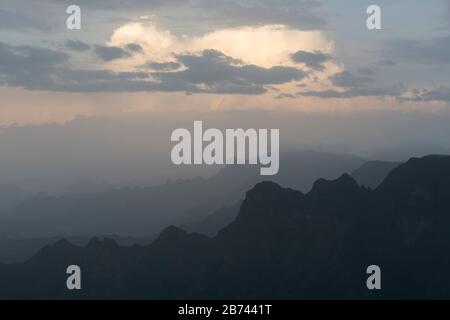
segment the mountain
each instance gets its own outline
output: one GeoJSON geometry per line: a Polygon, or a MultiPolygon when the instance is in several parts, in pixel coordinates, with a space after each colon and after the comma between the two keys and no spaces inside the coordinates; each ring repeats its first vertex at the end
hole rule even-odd
{"type": "Polygon", "coordinates": [[[160,299],[222,298],[245,299],[316,298],[365,299],[450,298],[450,156],[429,156],[410,160],[394,169],[374,191],[360,186],[350,175],[344,174],[334,180],[318,179],[308,193],[282,187],[272,182],[260,182],[247,192],[236,219],[212,238],[203,235],[187,232],[175,226],[167,227],[152,244],[145,246],[122,247],[112,240],[93,239],[86,247],[75,246],[64,240],[45,248],[26,263],[11,265],[0,265],[0,298],[137,298],[160,299]],[[78,264],[83,271],[83,290],[74,292],[65,289],[65,269],[70,264],[78,264]],[[382,290],[369,291],[366,286],[366,268],[373,263],[381,267],[382,290]]]}
{"type": "Polygon", "coordinates": [[[233,205],[228,207],[224,207],[219,209],[215,211],[211,214],[206,217],[201,219],[182,226],[182,228],[188,231],[202,234],[207,235],[212,237],[216,235],[221,229],[225,227],[233,221],[234,221],[238,214],[242,203],[242,200],[237,202],[233,205]]]}
{"type": "Polygon", "coordinates": [[[379,185],[390,172],[400,164],[400,162],[382,161],[368,161],[358,168],[351,173],[352,177],[361,185],[374,189],[379,185]]]}
{"type": "MultiPolygon", "coordinates": [[[[76,194],[61,196],[36,197],[17,206],[0,220],[0,233],[13,230],[23,237],[38,237],[71,236],[81,234],[117,234],[125,236],[143,236],[156,233],[169,224],[186,225],[203,219],[220,208],[232,206],[241,199],[246,190],[267,177],[259,176],[259,167],[246,165],[225,166],[218,174],[207,179],[197,178],[186,180],[169,181],[163,185],[150,187],[122,188],[87,194],[76,194]]],[[[365,160],[356,156],[308,151],[301,151],[281,154],[279,174],[270,178],[282,185],[305,191],[309,190],[315,180],[321,177],[328,178],[336,178],[341,173],[353,170],[361,165],[365,160]]]]}
{"type": "MultiPolygon", "coordinates": [[[[40,249],[47,245],[50,245],[55,243],[62,239],[62,237],[34,238],[17,238],[10,236],[0,236],[0,263],[16,263],[26,261],[36,254],[40,249]]],[[[116,241],[119,245],[126,246],[131,246],[135,244],[150,244],[156,237],[156,235],[152,236],[135,238],[137,237],[123,237],[115,235],[102,235],[97,237],[101,239],[107,238],[116,241]]],[[[85,246],[93,236],[80,236],[75,236],[67,237],[67,240],[71,243],[80,246],[85,246]]]]}

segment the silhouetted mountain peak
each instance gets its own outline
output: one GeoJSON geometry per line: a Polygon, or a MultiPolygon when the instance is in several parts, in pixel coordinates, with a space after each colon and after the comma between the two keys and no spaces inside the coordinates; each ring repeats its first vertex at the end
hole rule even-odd
{"type": "Polygon", "coordinates": [[[51,246],[49,246],[55,249],[62,249],[73,248],[74,246],[73,244],[66,239],[64,237],[56,242],[51,246]]]}
{"type": "Polygon", "coordinates": [[[257,184],[246,193],[246,197],[242,204],[238,215],[235,221],[219,232],[219,238],[223,236],[230,236],[235,237],[235,239],[251,237],[255,236],[256,238],[263,236],[262,238],[268,237],[269,233],[275,234],[278,231],[274,231],[276,225],[281,226],[285,225],[287,220],[289,220],[296,211],[299,204],[305,197],[303,193],[289,188],[283,188],[275,183],[266,181],[257,184]]]}
{"type": "Polygon", "coordinates": [[[101,242],[99,238],[97,237],[92,237],[90,241],[88,242],[87,247],[92,247],[96,246],[101,242]]]}
{"type": "Polygon", "coordinates": [[[288,191],[297,195],[301,194],[302,195],[304,194],[300,191],[294,190],[290,188],[284,188],[282,187],[278,184],[274,182],[270,181],[265,181],[257,183],[252,189],[250,189],[246,194],[246,199],[248,199],[271,196],[276,196],[280,194],[282,194],[288,191]]]}
{"type": "Polygon", "coordinates": [[[188,235],[186,231],[180,228],[173,225],[166,227],[159,235],[159,237],[154,241],[160,243],[164,243],[168,242],[170,243],[174,241],[179,241],[183,239],[188,235]]]}
{"type": "Polygon", "coordinates": [[[35,261],[43,259],[47,259],[49,257],[53,257],[64,256],[67,254],[72,252],[79,247],[73,244],[66,239],[62,238],[53,244],[49,244],[45,246],[34,255],[34,256],[30,259],[35,261]]]}
{"type": "Polygon", "coordinates": [[[400,165],[391,172],[377,189],[377,192],[398,194],[421,195],[431,195],[435,190],[439,189],[440,193],[449,191],[450,187],[450,156],[442,155],[431,155],[420,158],[412,158],[405,163],[400,165]]]}
{"type": "MultiPolygon", "coordinates": [[[[450,193],[450,157],[433,156],[413,159],[394,170],[386,179],[380,189],[388,192],[368,191],[359,187],[347,173],[332,181],[321,179],[315,183],[312,191],[306,195],[271,182],[261,182],[248,191],[236,220],[211,239],[173,226],[167,227],[151,245],[145,247],[125,248],[115,251],[93,251],[73,246],[64,239],[28,262],[3,268],[0,275],[0,297],[73,297],[73,293],[64,288],[64,266],[80,262],[90,267],[89,290],[85,298],[196,299],[202,298],[215,299],[252,299],[271,298],[282,299],[335,298],[339,299],[360,298],[411,298],[440,299],[449,297],[450,278],[444,275],[450,267],[450,193]],[[386,275],[389,283],[380,295],[366,289],[365,269],[369,263],[376,263],[389,271],[386,275]],[[432,197],[423,201],[423,195],[432,197]]],[[[94,238],[91,242],[95,247],[105,242],[94,238]]]]}
{"type": "Polygon", "coordinates": [[[280,186],[276,183],[269,181],[264,181],[259,183],[258,183],[246,194],[249,195],[264,195],[268,193],[271,193],[276,192],[282,190],[281,186],[280,186]]]}
{"type": "Polygon", "coordinates": [[[311,194],[318,195],[340,194],[345,193],[352,192],[360,190],[360,189],[357,183],[349,174],[345,173],[337,179],[333,180],[320,179],[315,182],[312,189],[311,194]]]}

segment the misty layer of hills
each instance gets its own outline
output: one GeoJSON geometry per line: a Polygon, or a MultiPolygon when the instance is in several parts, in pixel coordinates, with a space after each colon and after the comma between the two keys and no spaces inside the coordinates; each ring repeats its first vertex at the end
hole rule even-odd
{"type": "Polygon", "coordinates": [[[399,162],[385,161],[368,161],[359,168],[353,171],[351,175],[360,185],[368,187],[372,189],[376,188],[390,172],[400,164],[399,162]]]}
{"type": "MultiPolygon", "coordinates": [[[[0,263],[16,263],[26,261],[34,255],[41,249],[47,245],[51,245],[64,238],[76,245],[85,246],[91,240],[92,236],[77,236],[65,237],[61,236],[37,238],[18,238],[7,236],[0,236],[0,263]]],[[[107,238],[112,239],[121,245],[128,246],[136,244],[149,244],[157,238],[157,234],[144,237],[124,237],[116,235],[99,235],[98,238],[101,239],[107,238]]]]}
{"type": "MultiPolygon", "coordinates": [[[[0,237],[0,262],[10,263],[25,261],[46,244],[52,244],[64,237],[77,244],[86,244],[91,236],[110,234],[120,245],[139,244],[148,244],[149,239],[153,239],[163,228],[170,224],[177,225],[188,231],[213,236],[236,218],[245,192],[263,179],[259,174],[257,168],[245,166],[230,166],[223,169],[216,175],[208,179],[198,179],[173,181],[157,187],[139,188],[125,188],[88,194],[67,195],[60,197],[41,197],[25,201],[8,215],[9,219],[2,219],[0,228],[13,235],[0,237]],[[123,237],[124,231],[127,236],[123,237]]],[[[336,178],[343,172],[351,172],[359,184],[375,188],[397,163],[378,161],[369,161],[355,156],[321,152],[304,151],[287,153],[282,156],[282,168],[279,175],[274,177],[274,181],[282,185],[309,192],[314,181],[322,177],[330,179],[336,178]]]]}
{"type": "MultiPolygon", "coordinates": [[[[225,167],[218,174],[207,179],[203,178],[169,181],[163,185],[148,187],[131,187],[114,189],[95,193],[60,196],[40,196],[20,203],[1,218],[0,232],[14,233],[24,237],[50,237],[62,235],[69,236],[75,235],[118,234],[128,236],[145,236],[156,233],[169,224],[184,225],[203,218],[219,209],[232,206],[243,198],[244,192],[265,178],[259,175],[259,167],[242,165],[225,167]]],[[[287,153],[281,156],[279,174],[272,179],[281,185],[308,192],[315,180],[322,177],[330,179],[338,177],[342,172],[350,172],[363,164],[365,159],[351,155],[304,151],[287,153]]]]}
{"type": "Polygon", "coordinates": [[[334,180],[318,179],[308,193],[281,187],[273,182],[260,182],[247,192],[236,219],[212,238],[183,230],[173,226],[166,228],[151,245],[120,246],[112,239],[93,239],[84,247],[76,246],[65,240],[46,247],[25,263],[10,265],[0,265],[0,298],[152,298],[156,299],[217,298],[381,298],[388,299],[411,298],[450,298],[450,156],[428,156],[423,158],[413,158],[395,168],[375,190],[360,186],[350,175],[344,174],[334,180]],[[82,291],[70,291],[65,288],[66,266],[77,263],[82,269],[82,291]],[[366,267],[373,264],[379,265],[382,272],[382,290],[369,291],[366,286],[366,267]]]}

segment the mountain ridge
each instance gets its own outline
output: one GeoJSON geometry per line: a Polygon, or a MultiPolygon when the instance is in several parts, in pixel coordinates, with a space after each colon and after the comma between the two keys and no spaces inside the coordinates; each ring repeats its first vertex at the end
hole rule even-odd
{"type": "Polygon", "coordinates": [[[10,292],[0,288],[0,297],[5,297],[98,298],[195,299],[207,298],[266,299],[316,298],[365,299],[450,298],[450,276],[445,272],[450,266],[450,199],[449,194],[450,156],[438,157],[433,156],[410,160],[393,170],[375,191],[361,187],[347,173],[334,180],[319,180],[310,192],[306,193],[282,187],[272,182],[260,182],[248,191],[236,219],[212,238],[186,231],[174,226],[167,227],[151,245],[131,247],[107,246],[112,250],[105,250],[104,244],[94,241],[92,249],[66,247],[63,253],[56,247],[47,248],[46,259],[40,259],[39,264],[32,259],[24,264],[0,267],[0,280],[17,282],[10,292]],[[80,263],[81,269],[90,274],[85,281],[86,291],[73,293],[64,289],[64,266],[68,261],[80,263]],[[379,265],[382,271],[383,291],[369,291],[366,287],[366,267],[373,264],[379,265]],[[429,189],[426,197],[414,192],[417,184],[429,189]],[[36,279],[36,269],[43,273],[36,279]]]}

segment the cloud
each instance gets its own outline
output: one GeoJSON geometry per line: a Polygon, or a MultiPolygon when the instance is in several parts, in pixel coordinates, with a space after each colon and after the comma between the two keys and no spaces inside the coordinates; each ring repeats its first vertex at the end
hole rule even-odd
{"type": "Polygon", "coordinates": [[[301,92],[297,94],[301,96],[312,97],[317,97],[326,99],[335,98],[344,98],[367,97],[398,97],[402,92],[399,88],[393,87],[386,88],[380,87],[382,88],[351,88],[346,90],[340,91],[332,89],[328,90],[320,91],[311,91],[301,92]]]}
{"type": "Polygon", "coordinates": [[[419,40],[415,39],[399,39],[388,42],[386,49],[386,56],[395,57],[396,60],[427,64],[450,64],[450,36],[444,36],[431,39],[423,39],[419,40]]]}
{"type": "Polygon", "coordinates": [[[118,73],[107,70],[94,70],[74,69],[68,66],[70,56],[64,53],[44,48],[27,46],[12,46],[4,43],[0,43],[0,84],[9,86],[20,87],[30,90],[64,91],[73,92],[116,91],[135,91],[156,89],[156,85],[142,80],[148,78],[148,74],[141,72],[122,72],[118,73]]]}
{"type": "MultiPolygon", "coordinates": [[[[333,56],[334,48],[334,43],[321,32],[315,31],[298,31],[283,25],[272,25],[218,29],[212,32],[191,36],[176,36],[169,31],[160,29],[155,23],[147,21],[139,21],[126,24],[116,29],[107,45],[121,47],[130,42],[137,43],[143,47],[143,51],[141,55],[123,59],[111,66],[114,70],[122,70],[126,68],[144,68],[157,71],[151,75],[166,85],[190,82],[198,86],[204,86],[210,90],[216,89],[220,91],[223,87],[237,89],[236,84],[244,89],[243,82],[254,84],[246,87],[252,92],[266,92],[267,86],[290,83],[284,79],[301,79],[305,78],[304,66],[300,66],[292,61],[291,55],[298,51],[312,52],[317,55],[316,59],[321,60],[333,56]],[[221,52],[221,56],[213,56],[212,52],[221,52]],[[247,77],[251,73],[256,74],[251,79],[247,77]],[[183,70],[177,70],[179,64],[183,66],[183,70]],[[243,78],[238,72],[245,73],[243,78]],[[217,68],[214,74],[211,68],[217,68]]],[[[320,80],[341,70],[341,66],[332,60],[323,64],[320,74],[314,75],[320,80]]],[[[319,63],[312,65],[317,69],[319,63]]],[[[284,90],[291,91],[286,86],[284,90]]]]}
{"type": "Polygon", "coordinates": [[[360,75],[355,75],[347,71],[340,72],[330,77],[329,79],[333,86],[339,88],[334,88],[320,91],[314,90],[299,92],[297,95],[309,97],[317,97],[326,99],[337,98],[341,98],[345,99],[359,97],[400,97],[403,89],[398,86],[381,86],[381,87],[373,85],[375,81],[371,76],[376,72],[372,69],[359,69],[358,71],[360,75]]]}
{"type": "Polygon", "coordinates": [[[345,71],[343,71],[332,76],[332,77],[329,78],[333,85],[340,87],[347,88],[358,88],[363,87],[370,83],[374,81],[371,77],[365,75],[363,76],[357,76],[352,74],[352,73],[345,71]]]}
{"type": "Polygon", "coordinates": [[[119,47],[107,46],[99,45],[95,45],[94,50],[98,57],[105,61],[110,61],[118,59],[126,58],[131,56],[130,52],[119,47]]]}
{"type": "MultiPolygon", "coordinates": [[[[160,7],[164,5],[177,4],[181,4],[187,0],[129,0],[125,1],[121,0],[77,0],[75,3],[82,7],[95,9],[102,10],[109,10],[126,9],[133,8],[146,9],[144,8],[150,9],[160,7]]],[[[49,4],[62,4],[67,6],[73,4],[75,2],[71,0],[43,0],[42,2],[49,4]]]]}
{"type": "Polygon", "coordinates": [[[148,21],[140,21],[125,24],[114,31],[107,45],[122,47],[131,42],[141,45],[144,49],[143,56],[129,58],[129,64],[140,65],[148,61],[166,62],[173,53],[178,54],[189,52],[199,52],[203,50],[214,49],[240,60],[260,66],[269,67],[282,64],[287,65],[293,65],[290,55],[294,52],[301,50],[312,52],[318,50],[322,52],[332,53],[334,49],[334,43],[326,37],[324,33],[317,31],[302,31],[293,29],[283,25],[269,25],[248,27],[224,28],[198,35],[177,37],[168,30],[160,29],[156,24],[148,21]]]}
{"type": "Polygon", "coordinates": [[[277,95],[273,98],[279,100],[288,98],[291,99],[295,98],[297,97],[293,94],[287,93],[281,93],[277,95]]]}
{"type": "Polygon", "coordinates": [[[409,92],[412,95],[402,98],[405,100],[418,102],[429,101],[435,101],[450,102],[450,87],[435,87],[437,88],[414,89],[409,92]]]}
{"type": "Polygon", "coordinates": [[[67,40],[65,43],[66,48],[67,48],[70,50],[78,52],[84,52],[90,50],[90,45],[87,44],[79,40],[67,40]]]}
{"type": "MultiPolygon", "coordinates": [[[[334,45],[322,32],[295,30],[284,25],[270,25],[250,27],[226,28],[203,34],[191,36],[177,36],[166,30],[162,30],[152,22],[139,20],[122,26],[115,30],[107,43],[90,45],[79,40],[67,40],[64,44],[66,49],[87,55],[93,53],[105,63],[89,65],[88,59],[83,59],[83,67],[79,66],[80,56],[75,54],[72,60],[68,54],[49,49],[40,49],[59,56],[38,67],[39,59],[24,59],[20,69],[7,71],[0,70],[1,84],[22,87],[29,90],[68,91],[69,92],[127,92],[148,91],[199,93],[250,94],[261,94],[283,85],[283,91],[290,91],[289,86],[295,88],[295,82],[308,78],[308,73],[291,60],[292,53],[300,51],[311,52],[317,55],[316,62],[307,61],[309,65],[322,70],[319,77],[325,77],[341,69],[332,61],[322,68],[319,56],[333,53],[334,45]],[[39,68],[39,72],[34,72],[34,68],[39,68]]],[[[26,47],[3,45],[7,48],[11,58],[18,60],[28,56],[21,54],[15,57],[14,52],[24,51],[26,47]]],[[[27,49],[33,51],[32,46],[27,49]]]]}
{"type": "Polygon", "coordinates": [[[296,29],[305,30],[321,30],[325,28],[326,24],[323,13],[320,10],[322,6],[322,2],[315,0],[288,0],[284,1],[274,0],[248,1],[239,0],[219,1],[204,0],[197,3],[197,8],[201,11],[205,11],[213,21],[223,21],[230,26],[254,25],[267,24],[282,24],[296,29]]]}
{"type": "Polygon", "coordinates": [[[62,65],[70,58],[67,54],[48,49],[28,46],[11,46],[0,42],[0,83],[5,85],[14,86],[32,87],[33,86],[43,82],[50,76],[51,71],[58,66],[62,65]]]}
{"type": "Polygon", "coordinates": [[[399,101],[424,102],[438,101],[443,102],[450,102],[450,87],[445,86],[416,89],[405,88],[402,84],[389,86],[385,85],[376,85],[375,81],[372,77],[375,73],[374,69],[360,69],[358,71],[359,75],[355,75],[347,71],[340,72],[330,77],[329,79],[333,87],[325,90],[305,90],[297,93],[298,96],[311,97],[315,97],[325,99],[331,99],[335,98],[344,99],[349,99],[359,97],[391,97],[395,98],[399,101]]]}
{"type": "Polygon", "coordinates": [[[154,73],[153,76],[166,83],[172,83],[185,82],[214,88],[220,91],[220,87],[235,88],[250,89],[252,94],[256,88],[260,87],[257,91],[263,92],[266,90],[261,86],[273,84],[280,84],[302,79],[306,77],[307,73],[302,70],[291,67],[276,66],[269,68],[265,68],[254,65],[246,65],[241,61],[228,56],[217,50],[205,50],[199,55],[180,55],[176,56],[177,60],[187,68],[185,70],[174,72],[164,72],[154,73]]]}
{"type": "Polygon", "coordinates": [[[140,67],[147,69],[145,68],[148,68],[157,71],[172,71],[177,69],[181,67],[181,64],[177,62],[153,62],[149,61],[151,62],[147,62],[140,67]]]}
{"type": "Polygon", "coordinates": [[[69,92],[129,92],[152,91],[157,90],[157,84],[151,81],[147,81],[148,74],[140,72],[114,72],[107,70],[97,70],[75,69],[65,67],[54,70],[52,77],[48,81],[29,89],[38,90],[45,90],[69,92]]]}
{"type": "MultiPolygon", "coordinates": [[[[261,0],[257,1],[249,0],[126,0],[79,0],[75,1],[69,0],[41,0],[38,4],[50,11],[56,6],[61,7],[75,4],[90,11],[97,10],[112,12],[117,11],[122,11],[122,15],[126,15],[136,11],[145,13],[150,12],[155,13],[159,10],[171,11],[172,16],[205,22],[214,27],[224,27],[224,23],[227,27],[246,26],[253,26],[267,24],[284,24],[296,29],[307,30],[322,30],[326,27],[325,15],[322,11],[322,1],[316,0],[285,0],[281,2],[277,0],[261,0]]],[[[23,7],[30,4],[28,0],[8,0],[8,6],[13,5],[19,7],[23,7]]]]}
{"type": "Polygon", "coordinates": [[[69,56],[64,53],[48,49],[34,47],[14,46],[0,43],[0,83],[4,85],[21,87],[31,90],[39,90],[77,92],[127,92],[150,91],[205,93],[248,94],[260,94],[267,91],[266,85],[275,84],[280,84],[302,79],[308,75],[304,71],[291,67],[278,66],[266,68],[245,64],[240,60],[233,58],[215,50],[206,50],[199,54],[176,55],[177,63],[185,68],[184,70],[167,72],[157,71],[135,71],[119,72],[103,69],[78,69],[68,66],[69,56]]]}
{"type": "Polygon", "coordinates": [[[61,52],[45,48],[28,46],[14,46],[3,43],[0,42],[0,70],[5,71],[5,70],[32,69],[30,68],[36,69],[45,68],[63,63],[69,59],[69,55],[61,52]]]}
{"type": "Polygon", "coordinates": [[[300,50],[291,55],[292,60],[297,63],[302,63],[306,65],[307,67],[312,69],[316,71],[322,71],[325,69],[324,64],[325,62],[329,61],[333,58],[330,54],[325,54],[319,51],[311,52],[304,51],[300,50]]]}
{"type": "Polygon", "coordinates": [[[126,50],[128,50],[130,52],[142,52],[143,50],[142,46],[138,45],[140,44],[134,43],[130,43],[125,46],[126,50]]]}

